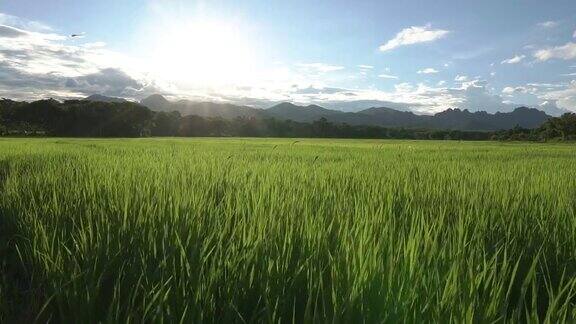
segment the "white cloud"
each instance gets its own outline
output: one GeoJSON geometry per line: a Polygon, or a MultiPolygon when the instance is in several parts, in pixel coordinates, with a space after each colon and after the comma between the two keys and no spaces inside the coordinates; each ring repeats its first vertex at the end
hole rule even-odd
{"type": "Polygon", "coordinates": [[[381,51],[388,51],[396,48],[402,46],[416,44],[418,43],[431,42],[444,37],[451,32],[447,30],[438,29],[434,29],[429,25],[425,26],[414,26],[404,29],[397,34],[394,38],[390,40],[385,44],[380,46],[379,49],[381,51]]]}
{"type": "Polygon", "coordinates": [[[7,25],[22,29],[29,31],[38,32],[51,32],[52,28],[42,23],[35,21],[33,21],[10,15],[2,13],[0,13],[0,25],[7,25]]]}
{"type": "Polygon", "coordinates": [[[393,75],[385,74],[379,74],[378,76],[379,78],[390,79],[398,79],[398,77],[393,75]]]}
{"type": "Polygon", "coordinates": [[[417,71],[418,74],[434,74],[439,72],[439,71],[433,68],[427,68],[417,71]]]}
{"type": "Polygon", "coordinates": [[[464,82],[468,80],[468,76],[462,75],[457,75],[454,80],[455,81],[460,82],[464,82]]]}
{"type": "Polygon", "coordinates": [[[564,88],[569,85],[567,84],[569,83],[527,83],[527,86],[538,88],[552,89],[559,88],[564,88]]]}
{"type": "Polygon", "coordinates": [[[490,76],[493,77],[496,75],[496,72],[490,72],[490,76]]]}
{"type": "Polygon", "coordinates": [[[575,111],[576,109],[576,100],[572,97],[576,95],[576,84],[572,83],[561,82],[559,83],[528,83],[524,86],[508,87],[504,88],[502,91],[505,96],[509,98],[514,98],[524,100],[529,100],[533,106],[550,114],[556,116],[560,115],[570,110],[575,111]]]}
{"type": "Polygon", "coordinates": [[[446,84],[446,81],[442,80],[437,83],[438,86],[442,86],[446,84]]]}
{"type": "Polygon", "coordinates": [[[576,43],[569,42],[564,45],[550,48],[548,48],[539,50],[534,53],[534,57],[540,61],[546,61],[550,59],[555,59],[553,58],[559,59],[568,60],[576,58],[576,43]]]}
{"type": "MultiPolygon", "coordinates": [[[[0,38],[8,38],[12,39],[9,44],[2,44],[5,47],[13,47],[22,46],[23,44],[28,45],[34,44],[35,45],[45,45],[52,41],[62,41],[68,39],[64,36],[49,32],[36,32],[19,28],[13,26],[5,25],[0,24],[0,38]]],[[[4,41],[3,41],[3,43],[8,43],[4,41]]]]}
{"type": "Polygon", "coordinates": [[[538,105],[538,109],[544,111],[549,114],[554,116],[558,116],[568,112],[567,110],[559,107],[557,101],[557,100],[550,99],[544,101],[538,105]]]}
{"type": "Polygon", "coordinates": [[[313,72],[324,73],[342,70],[345,68],[342,66],[333,65],[322,63],[297,63],[296,66],[313,72]]]}
{"type": "Polygon", "coordinates": [[[64,98],[79,97],[95,93],[116,96],[135,97],[147,94],[147,91],[158,91],[153,82],[137,77],[137,73],[131,70],[133,59],[127,59],[123,56],[106,49],[104,43],[94,43],[70,45],[68,37],[53,32],[50,28],[39,23],[27,21],[16,17],[0,14],[0,21],[10,25],[0,25],[0,92],[2,96],[18,99],[37,99],[49,96],[56,98],[64,98]]]}
{"type": "Polygon", "coordinates": [[[574,38],[576,38],[576,30],[575,30],[572,36],[574,38]]]}
{"type": "Polygon", "coordinates": [[[551,100],[555,102],[559,108],[576,112],[576,80],[570,81],[570,83],[559,89],[554,89],[550,91],[544,91],[539,97],[544,100],[551,100]]]}
{"type": "Polygon", "coordinates": [[[394,85],[396,92],[409,92],[413,91],[414,87],[410,83],[406,82],[402,82],[404,83],[401,83],[394,85]]]}
{"type": "Polygon", "coordinates": [[[514,57],[501,61],[501,64],[516,64],[521,62],[526,56],[524,55],[515,55],[514,57]]]}
{"type": "Polygon", "coordinates": [[[546,22],[541,22],[537,24],[538,27],[543,28],[553,28],[558,26],[559,24],[559,22],[555,21],[544,21],[546,22]]]}
{"type": "Polygon", "coordinates": [[[357,65],[358,68],[363,69],[372,69],[375,67],[370,65],[366,65],[360,64],[362,65],[357,65]]]}
{"type": "Polygon", "coordinates": [[[101,48],[106,47],[107,44],[104,42],[98,41],[100,42],[94,42],[82,44],[81,46],[85,48],[101,48]]]}
{"type": "Polygon", "coordinates": [[[524,87],[518,86],[520,87],[514,87],[506,86],[508,87],[503,88],[502,93],[506,94],[521,93],[526,93],[527,91],[528,90],[524,87]]]}
{"type": "Polygon", "coordinates": [[[0,25],[0,38],[12,38],[25,37],[29,34],[25,31],[20,29],[5,25],[0,25]]]}

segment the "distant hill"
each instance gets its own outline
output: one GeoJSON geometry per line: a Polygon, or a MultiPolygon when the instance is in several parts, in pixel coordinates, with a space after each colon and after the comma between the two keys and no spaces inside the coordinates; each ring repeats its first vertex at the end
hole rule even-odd
{"type": "Polygon", "coordinates": [[[434,115],[418,115],[411,112],[401,111],[385,107],[375,107],[355,112],[345,112],[329,109],[316,105],[301,106],[286,102],[275,105],[267,109],[261,109],[225,103],[197,102],[186,100],[172,102],[160,95],[153,95],[142,100],[141,104],[153,110],[160,111],[177,111],[184,115],[196,115],[204,117],[219,117],[230,119],[238,117],[261,118],[271,117],[281,120],[289,120],[308,123],[323,118],[335,123],[346,123],[352,125],[366,125],[399,128],[416,128],[490,131],[513,128],[518,125],[523,128],[537,128],[551,117],[544,112],[534,108],[520,107],[511,112],[490,114],[483,111],[473,112],[457,109],[448,109],[434,115]]]}
{"type": "Polygon", "coordinates": [[[168,101],[166,98],[161,95],[155,94],[157,95],[152,95],[142,100],[141,104],[155,111],[163,111],[167,112],[172,111],[177,111],[184,115],[195,115],[203,117],[221,117],[227,119],[231,119],[239,117],[262,117],[262,110],[246,106],[241,106],[225,103],[203,102],[198,102],[187,100],[182,100],[175,102],[168,101]]]}
{"type": "Polygon", "coordinates": [[[411,112],[401,111],[385,107],[375,108],[375,107],[359,111],[356,115],[363,117],[358,121],[353,122],[353,124],[360,122],[364,122],[369,124],[382,126],[384,125],[389,127],[393,125],[402,125],[399,127],[421,127],[421,125],[425,123],[433,117],[425,115],[417,115],[411,112]]]}
{"type": "Polygon", "coordinates": [[[171,102],[169,101],[163,96],[159,94],[153,94],[142,100],[141,101],[140,103],[150,109],[158,111],[170,111],[171,106],[171,102]]]}
{"type": "Polygon", "coordinates": [[[331,117],[344,113],[340,111],[330,110],[317,105],[299,106],[288,102],[284,102],[269,108],[265,110],[266,115],[272,117],[279,119],[287,119],[300,122],[310,122],[324,117],[328,119],[331,117]]]}
{"type": "Polygon", "coordinates": [[[94,94],[82,99],[86,101],[101,102],[112,102],[121,103],[128,102],[126,99],[114,97],[110,97],[97,94],[94,94]]]}

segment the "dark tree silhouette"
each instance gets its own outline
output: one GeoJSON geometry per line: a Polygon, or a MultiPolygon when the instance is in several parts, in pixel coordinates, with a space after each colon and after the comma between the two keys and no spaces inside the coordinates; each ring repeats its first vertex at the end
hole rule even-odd
{"type": "MultiPolygon", "coordinates": [[[[195,115],[181,116],[180,112],[155,112],[139,104],[126,101],[105,101],[73,100],[62,102],[50,99],[28,103],[2,99],[0,103],[0,135],[35,135],[85,137],[132,137],[155,136],[231,136],[254,137],[298,137],[412,139],[435,140],[561,140],[576,140],[576,114],[569,113],[557,118],[550,118],[539,127],[530,129],[517,126],[511,129],[493,132],[473,131],[383,127],[371,125],[354,125],[334,122],[325,117],[321,117],[311,122],[299,122],[268,117],[246,116],[237,116],[230,119],[219,117],[203,117],[195,115]]],[[[452,110],[440,116],[449,120],[446,116],[463,113],[452,110]]],[[[506,114],[501,114],[502,118],[508,118],[506,114]]]]}

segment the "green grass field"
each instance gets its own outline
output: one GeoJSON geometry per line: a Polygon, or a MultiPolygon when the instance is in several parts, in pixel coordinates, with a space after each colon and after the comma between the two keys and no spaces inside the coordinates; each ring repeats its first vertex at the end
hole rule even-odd
{"type": "Polygon", "coordinates": [[[110,322],[114,323],[283,322],[307,323],[488,322],[559,322],[576,320],[576,149],[573,144],[522,144],[356,140],[190,139],[83,140],[64,139],[0,139],[0,322],[27,321],[74,323],[110,322]]]}

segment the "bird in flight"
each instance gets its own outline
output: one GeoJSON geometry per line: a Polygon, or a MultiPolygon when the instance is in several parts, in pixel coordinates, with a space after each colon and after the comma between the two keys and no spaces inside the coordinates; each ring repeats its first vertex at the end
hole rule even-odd
{"type": "Polygon", "coordinates": [[[84,37],[85,33],[79,33],[77,34],[71,34],[70,37],[73,38],[80,38],[84,37]]]}

